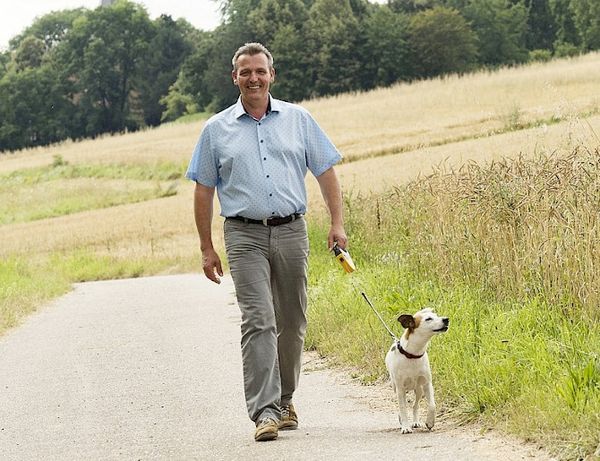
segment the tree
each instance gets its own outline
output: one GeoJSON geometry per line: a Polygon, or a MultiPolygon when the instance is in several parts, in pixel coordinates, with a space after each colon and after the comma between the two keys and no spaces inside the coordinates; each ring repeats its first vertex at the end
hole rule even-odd
{"type": "Polygon", "coordinates": [[[458,11],[444,7],[436,7],[413,15],[410,22],[410,42],[412,49],[412,61],[418,76],[432,76],[454,72],[464,72],[472,69],[477,59],[477,38],[465,20],[458,11]]]}
{"type": "Polygon", "coordinates": [[[29,68],[33,68],[40,67],[45,53],[45,46],[42,40],[33,36],[27,36],[20,44],[15,53],[14,59],[17,70],[23,70],[29,68]]]}
{"type": "Polygon", "coordinates": [[[522,2],[512,3],[508,0],[471,0],[465,9],[463,13],[478,37],[480,62],[487,65],[511,64],[525,62],[528,56],[525,44],[525,36],[527,29],[527,10],[522,2]]]}
{"type": "Polygon", "coordinates": [[[555,19],[552,14],[548,0],[525,0],[525,6],[527,10],[527,20],[526,47],[529,50],[541,49],[552,50],[554,42],[556,41],[556,33],[557,27],[555,19]]]}
{"type": "Polygon", "coordinates": [[[7,73],[9,64],[10,64],[11,60],[11,55],[9,51],[4,51],[6,52],[0,52],[0,80],[7,73]]]}
{"type": "Polygon", "coordinates": [[[388,4],[391,10],[395,12],[412,14],[432,8],[436,6],[441,6],[439,0],[388,0],[388,4]]]}
{"type": "Polygon", "coordinates": [[[549,0],[549,6],[556,24],[556,42],[554,46],[565,44],[569,44],[577,46],[581,45],[581,39],[574,22],[573,12],[570,6],[572,0],[549,0]]]}
{"type": "Polygon", "coordinates": [[[277,70],[276,79],[271,91],[277,97],[289,101],[300,101],[309,97],[311,90],[310,85],[307,85],[307,70],[309,67],[309,58],[303,48],[306,40],[301,31],[292,25],[287,25],[280,28],[274,36],[271,50],[275,57],[275,66],[277,70]]]}
{"type": "Polygon", "coordinates": [[[58,49],[59,59],[64,65],[64,78],[75,82],[74,99],[78,101],[80,131],[83,136],[94,136],[101,133],[138,129],[143,123],[143,118],[140,112],[140,103],[136,98],[139,94],[134,86],[136,74],[140,71],[141,63],[145,56],[152,36],[152,24],[144,8],[126,0],[118,0],[110,7],[99,8],[75,20],[72,28],[58,49]]]}
{"type": "Polygon", "coordinates": [[[43,41],[47,50],[51,49],[63,41],[76,19],[85,15],[87,10],[81,8],[76,9],[55,11],[38,18],[20,34],[10,40],[10,50],[16,50],[27,37],[33,36],[43,41]]]}
{"type": "Polygon", "coordinates": [[[187,56],[191,53],[193,45],[188,38],[193,32],[192,25],[182,20],[175,22],[170,16],[162,15],[154,21],[152,32],[153,36],[148,45],[146,54],[140,65],[134,81],[134,86],[139,94],[139,98],[145,124],[152,126],[160,124],[162,114],[166,107],[161,99],[168,94],[170,88],[177,79],[181,65],[187,56]]]}
{"type": "Polygon", "coordinates": [[[308,9],[302,0],[262,0],[256,9],[248,15],[248,23],[254,32],[255,40],[262,43],[270,49],[271,48],[276,35],[282,27],[291,28],[296,32],[299,32],[308,19],[308,9]]]}
{"type": "Polygon", "coordinates": [[[18,72],[12,71],[5,75],[0,81],[0,151],[18,149],[30,146],[43,145],[58,141],[70,135],[72,104],[65,96],[66,91],[55,69],[48,65],[38,67],[28,67],[18,72]]]}
{"type": "Polygon", "coordinates": [[[573,20],[581,38],[581,44],[584,50],[595,50],[600,49],[600,2],[597,0],[571,0],[571,9],[573,13],[573,20]]]}
{"type": "Polygon", "coordinates": [[[309,13],[310,18],[306,26],[307,50],[310,57],[310,66],[307,70],[307,83],[312,84],[315,95],[335,94],[360,89],[360,81],[356,78],[360,69],[360,61],[357,51],[357,41],[359,24],[352,11],[349,0],[316,0],[312,6],[309,13]]]}
{"type": "Polygon", "coordinates": [[[387,86],[401,79],[408,79],[413,73],[410,61],[409,36],[409,29],[410,21],[408,15],[394,12],[385,5],[376,7],[365,23],[365,30],[366,46],[369,52],[362,65],[367,69],[367,76],[368,80],[364,81],[365,87],[370,88],[377,86],[387,86]]]}

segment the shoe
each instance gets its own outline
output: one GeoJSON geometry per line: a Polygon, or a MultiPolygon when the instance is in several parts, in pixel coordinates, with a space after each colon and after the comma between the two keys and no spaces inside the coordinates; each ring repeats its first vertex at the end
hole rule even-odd
{"type": "Polygon", "coordinates": [[[276,439],[278,435],[278,423],[272,418],[267,417],[258,421],[256,425],[255,437],[255,441],[266,441],[276,439]]]}
{"type": "Polygon", "coordinates": [[[279,429],[284,430],[293,430],[297,429],[298,425],[298,417],[295,411],[293,404],[290,403],[286,405],[282,405],[281,410],[281,419],[279,425],[279,429]]]}

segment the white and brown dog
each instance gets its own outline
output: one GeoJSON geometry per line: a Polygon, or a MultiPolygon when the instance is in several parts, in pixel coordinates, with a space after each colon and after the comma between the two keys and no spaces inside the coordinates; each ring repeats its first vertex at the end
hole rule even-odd
{"type": "Polygon", "coordinates": [[[390,376],[393,388],[397,395],[399,403],[399,419],[402,434],[411,433],[413,428],[424,427],[420,422],[418,413],[419,403],[424,394],[428,404],[427,416],[425,425],[430,431],[433,427],[435,422],[435,403],[431,371],[427,353],[427,348],[430,340],[434,335],[448,331],[449,325],[449,319],[445,317],[439,317],[431,308],[421,310],[413,315],[404,314],[399,316],[398,320],[406,330],[400,339],[394,343],[386,356],[385,363],[390,376]],[[413,421],[412,426],[408,420],[406,393],[411,390],[415,392],[415,401],[413,407],[413,421]]]}

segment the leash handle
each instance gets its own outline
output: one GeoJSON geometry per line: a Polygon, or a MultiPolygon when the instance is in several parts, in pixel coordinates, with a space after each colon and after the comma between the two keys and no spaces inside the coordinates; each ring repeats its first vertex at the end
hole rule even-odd
{"type": "Polygon", "coordinates": [[[385,322],[379,313],[375,308],[365,293],[365,292],[361,291],[361,294],[365,300],[374,312],[387,331],[394,340],[394,341],[398,341],[398,339],[390,329],[385,322]]]}

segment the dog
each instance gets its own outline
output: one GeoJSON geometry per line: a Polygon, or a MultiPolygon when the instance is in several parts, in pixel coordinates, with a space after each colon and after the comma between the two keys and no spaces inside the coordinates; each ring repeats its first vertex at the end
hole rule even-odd
{"type": "Polygon", "coordinates": [[[399,404],[399,411],[398,416],[402,434],[411,433],[414,428],[422,428],[423,426],[419,419],[419,402],[424,395],[428,403],[427,415],[425,425],[430,431],[435,423],[435,402],[431,371],[427,353],[428,344],[432,337],[447,331],[449,327],[449,319],[445,317],[440,317],[431,308],[425,308],[412,315],[406,314],[400,315],[397,319],[405,329],[401,338],[393,344],[385,359],[386,367],[389,373],[393,390],[396,392],[399,404]],[[415,391],[415,401],[413,407],[413,421],[411,425],[408,419],[408,415],[406,395],[408,391],[415,391]]]}

